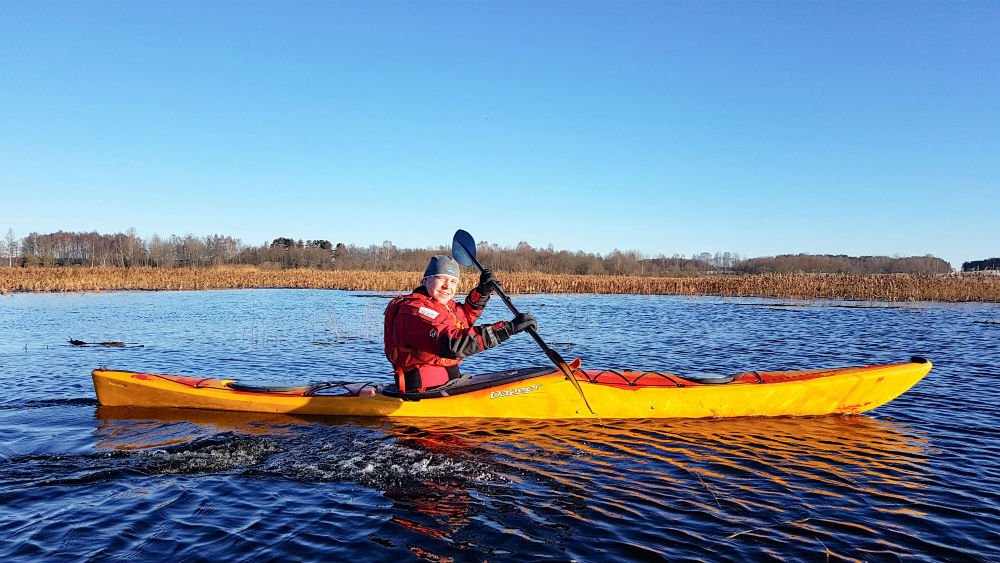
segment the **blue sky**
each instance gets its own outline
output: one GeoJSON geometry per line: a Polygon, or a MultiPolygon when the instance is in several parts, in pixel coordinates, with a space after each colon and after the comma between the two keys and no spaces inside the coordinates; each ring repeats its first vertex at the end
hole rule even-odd
{"type": "Polygon", "coordinates": [[[1000,2],[754,2],[469,2],[4,1],[0,10],[0,233],[137,230],[139,235],[227,234],[256,245],[280,236],[368,245],[389,240],[401,247],[448,245],[457,227],[490,242],[605,253],[617,248],[654,256],[730,250],[746,257],[798,252],[861,255],[936,255],[953,263],[1000,255],[1000,2]]]}

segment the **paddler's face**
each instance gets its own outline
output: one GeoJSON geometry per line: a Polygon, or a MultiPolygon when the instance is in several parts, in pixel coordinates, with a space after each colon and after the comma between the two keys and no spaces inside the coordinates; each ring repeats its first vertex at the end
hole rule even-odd
{"type": "Polygon", "coordinates": [[[454,298],[458,288],[459,279],[454,277],[445,275],[439,275],[435,276],[430,276],[424,279],[424,284],[431,298],[445,305],[454,298]]]}

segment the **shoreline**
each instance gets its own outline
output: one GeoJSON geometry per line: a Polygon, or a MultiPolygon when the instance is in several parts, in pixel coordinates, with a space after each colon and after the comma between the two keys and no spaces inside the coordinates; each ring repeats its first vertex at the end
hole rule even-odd
{"type": "MultiPolygon", "coordinates": [[[[670,277],[549,274],[533,272],[499,272],[499,276],[509,294],[566,294],[691,295],[788,299],[899,302],[937,301],[1000,303],[1000,276],[980,274],[921,275],[903,274],[771,274],[670,277]]],[[[252,266],[220,266],[204,268],[165,268],[55,267],[0,268],[0,294],[125,291],[156,291],[234,289],[326,289],[399,292],[411,290],[420,283],[420,272],[319,270],[311,269],[264,269],[252,266]]],[[[459,292],[469,292],[478,280],[478,276],[467,272],[463,277],[459,292]]]]}

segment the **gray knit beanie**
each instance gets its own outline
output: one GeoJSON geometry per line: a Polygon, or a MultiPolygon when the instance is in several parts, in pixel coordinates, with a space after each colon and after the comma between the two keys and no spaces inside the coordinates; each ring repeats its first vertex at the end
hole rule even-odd
{"type": "Polygon", "coordinates": [[[439,275],[446,275],[458,278],[460,277],[460,267],[457,261],[450,257],[445,255],[434,255],[431,259],[424,273],[424,278],[439,275]]]}

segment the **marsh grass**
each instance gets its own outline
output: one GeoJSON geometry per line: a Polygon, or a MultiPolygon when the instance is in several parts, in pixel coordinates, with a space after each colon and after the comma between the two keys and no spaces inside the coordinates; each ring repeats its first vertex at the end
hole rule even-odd
{"type": "MultiPolygon", "coordinates": [[[[561,293],[707,295],[730,297],[760,297],[794,299],[822,299],[900,302],[923,301],[967,302],[1000,302],[1000,276],[976,274],[952,275],[883,274],[877,275],[825,274],[794,274],[722,275],[677,277],[566,275],[515,272],[499,274],[507,293],[561,293]]],[[[181,269],[142,268],[0,268],[0,293],[23,292],[85,292],[131,290],[193,290],[259,288],[308,288],[394,292],[407,291],[419,285],[420,274],[415,272],[352,271],[299,269],[277,270],[245,266],[224,266],[215,268],[181,269]]],[[[460,291],[468,292],[479,278],[470,272],[463,277],[460,291]]]]}

